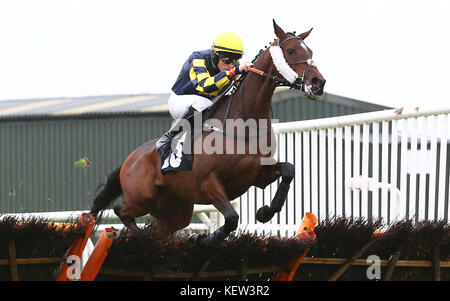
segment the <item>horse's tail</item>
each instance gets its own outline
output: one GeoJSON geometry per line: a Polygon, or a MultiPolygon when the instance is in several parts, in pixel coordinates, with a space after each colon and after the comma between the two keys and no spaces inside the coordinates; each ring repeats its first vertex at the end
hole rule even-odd
{"type": "Polygon", "coordinates": [[[98,223],[102,215],[98,216],[99,212],[103,210],[112,202],[122,194],[122,190],[120,182],[120,171],[122,166],[120,166],[107,176],[106,183],[100,184],[97,189],[102,188],[100,192],[96,196],[91,207],[90,212],[97,220],[98,223]]]}

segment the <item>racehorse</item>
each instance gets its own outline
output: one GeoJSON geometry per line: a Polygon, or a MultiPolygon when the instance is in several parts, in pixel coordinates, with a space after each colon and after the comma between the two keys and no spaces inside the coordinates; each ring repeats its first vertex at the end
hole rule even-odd
{"type": "Polygon", "coordinates": [[[155,234],[164,237],[170,236],[176,231],[186,227],[190,224],[193,213],[194,204],[211,204],[224,216],[225,224],[209,235],[194,235],[191,240],[201,245],[208,245],[222,241],[233,231],[237,229],[239,216],[229,202],[244,193],[252,186],[263,188],[281,177],[281,181],[270,205],[259,208],[256,215],[259,222],[267,222],[282,209],[295,171],[294,166],[287,162],[278,162],[272,158],[273,154],[261,151],[249,152],[251,144],[262,139],[270,146],[276,146],[276,139],[271,130],[270,116],[272,96],[277,86],[284,85],[301,90],[309,97],[323,94],[325,80],[312,60],[312,50],[303,42],[313,29],[298,35],[285,31],[273,21],[274,31],[277,38],[265,51],[261,51],[254,64],[234,93],[219,103],[212,117],[221,120],[265,120],[267,127],[258,130],[268,134],[255,136],[237,137],[220,131],[204,132],[194,140],[194,147],[209,135],[214,135],[216,142],[221,140],[223,149],[228,143],[239,141],[245,145],[245,153],[194,153],[193,169],[161,174],[161,159],[155,147],[156,139],[148,141],[133,151],[120,166],[109,175],[103,188],[94,199],[90,212],[95,216],[123,193],[123,205],[117,205],[114,210],[126,227],[132,232],[142,230],[136,225],[135,218],[149,214],[154,218],[151,227],[155,234]],[[269,160],[271,164],[260,164],[265,159],[269,160]]]}

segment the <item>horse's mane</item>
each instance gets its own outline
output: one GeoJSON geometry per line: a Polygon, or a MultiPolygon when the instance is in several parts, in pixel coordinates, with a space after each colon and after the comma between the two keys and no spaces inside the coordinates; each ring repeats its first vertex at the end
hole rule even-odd
{"type": "MultiPolygon", "coordinates": [[[[242,74],[240,78],[235,82],[233,87],[231,87],[231,92],[229,95],[225,95],[227,99],[238,92],[242,86],[243,83],[247,76],[248,72],[247,72],[243,74],[242,74]]],[[[255,56],[251,62],[253,64],[257,63],[256,62],[265,51],[268,47],[267,46],[263,48],[265,49],[260,49],[260,50],[256,56],[255,56]]]]}
{"type": "MultiPolygon", "coordinates": [[[[232,83],[228,88],[226,88],[222,95],[219,97],[218,101],[214,101],[211,110],[210,117],[214,116],[216,112],[220,107],[224,105],[231,106],[232,99],[231,98],[236,94],[241,92],[241,88],[249,72],[241,74],[239,78],[232,83]],[[230,90],[230,92],[227,96],[227,94],[230,90]]],[[[275,40],[269,44],[270,45],[265,47],[259,50],[259,51],[252,60],[250,63],[255,64],[261,56],[273,43],[277,41],[277,39],[273,39],[275,40]]],[[[225,109],[224,117],[225,119],[228,113],[228,109],[225,109]]],[[[292,34],[295,35],[295,31],[294,33],[289,32],[288,34],[292,34]]]]}

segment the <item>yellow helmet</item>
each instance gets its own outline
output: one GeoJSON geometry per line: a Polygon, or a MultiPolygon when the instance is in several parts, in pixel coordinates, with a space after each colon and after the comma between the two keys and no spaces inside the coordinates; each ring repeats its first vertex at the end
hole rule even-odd
{"type": "Polygon", "coordinates": [[[243,54],[244,49],[243,42],[240,36],[233,32],[221,32],[216,38],[212,46],[212,50],[219,53],[224,54],[231,56],[240,58],[243,54]]]}

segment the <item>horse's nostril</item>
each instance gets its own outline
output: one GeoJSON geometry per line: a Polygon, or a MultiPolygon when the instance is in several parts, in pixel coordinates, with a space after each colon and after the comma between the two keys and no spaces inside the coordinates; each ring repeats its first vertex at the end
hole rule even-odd
{"type": "Polygon", "coordinates": [[[312,91],[317,95],[322,95],[325,83],[325,79],[322,79],[318,77],[313,77],[311,80],[312,87],[312,91]]]}
{"type": "Polygon", "coordinates": [[[325,80],[323,80],[318,77],[313,77],[311,81],[312,85],[319,88],[323,88],[324,84],[325,84],[325,80]]]}

